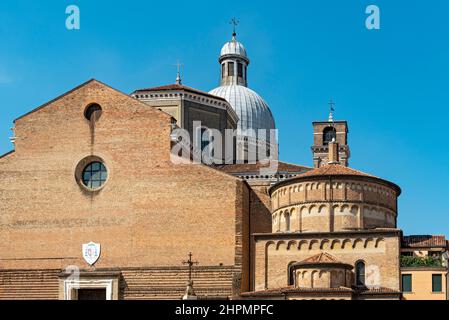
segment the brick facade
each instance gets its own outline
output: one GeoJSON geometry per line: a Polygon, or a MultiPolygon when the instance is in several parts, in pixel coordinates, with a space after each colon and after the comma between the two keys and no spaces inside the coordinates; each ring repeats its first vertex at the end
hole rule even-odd
{"type": "MultiPolygon", "coordinates": [[[[206,272],[210,287],[221,287],[218,291],[211,290],[211,294],[227,296],[248,288],[249,262],[243,252],[249,245],[249,189],[245,182],[204,165],[174,165],[170,160],[171,117],[97,81],[92,80],[15,121],[16,144],[14,152],[0,158],[0,271],[7,275],[0,278],[0,295],[6,292],[8,283],[19,283],[24,270],[32,270],[33,274],[42,270],[63,270],[72,264],[87,272],[111,269],[148,268],[145,275],[155,268],[162,272],[175,266],[179,267],[190,250],[201,267],[195,275],[201,278],[200,269],[206,272]],[[75,171],[79,161],[90,156],[97,156],[104,160],[109,176],[103,188],[97,192],[88,192],[76,182],[75,171]],[[89,267],[82,258],[81,245],[90,241],[101,243],[101,257],[93,267],[89,267]],[[93,127],[84,116],[85,107],[92,103],[98,103],[102,109],[102,115],[93,127]],[[218,276],[213,273],[224,274],[228,276],[218,276]],[[7,270],[18,270],[16,274],[7,270]]],[[[154,283],[150,280],[144,284],[149,290],[169,284],[172,274],[165,280],[160,276],[154,283]]],[[[182,280],[172,284],[180,292],[186,287],[182,280]]],[[[58,297],[52,292],[47,298],[58,297]]],[[[53,279],[47,286],[53,289],[53,279]]],[[[36,286],[31,281],[28,289],[36,286]]],[[[154,299],[158,294],[148,294],[154,299]]]]}

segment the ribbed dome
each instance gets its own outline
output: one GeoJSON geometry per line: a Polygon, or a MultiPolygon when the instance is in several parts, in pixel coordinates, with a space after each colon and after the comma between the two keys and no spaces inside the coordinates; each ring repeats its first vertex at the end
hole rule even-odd
{"type": "Polygon", "coordinates": [[[225,86],[221,86],[210,91],[210,94],[224,98],[230,103],[239,117],[238,128],[242,134],[246,133],[248,129],[268,129],[266,130],[275,129],[275,124],[274,119],[267,103],[254,91],[244,86],[238,85],[229,85],[225,86]]]}
{"type": "Polygon", "coordinates": [[[245,47],[239,42],[234,38],[230,41],[225,43],[221,50],[220,56],[233,55],[238,55],[247,59],[247,55],[245,47]]]}

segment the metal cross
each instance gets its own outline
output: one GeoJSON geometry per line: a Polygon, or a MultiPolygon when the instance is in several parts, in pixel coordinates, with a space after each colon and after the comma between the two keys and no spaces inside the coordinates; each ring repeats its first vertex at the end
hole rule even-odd
{"type": "Polygon", "coordinates": [[[189,267],[189,281],[193,280],[192,279],[192,266],[194,265],[198,265],[198,261],[193,261],[192,258],[193,255],[192,252],[189,252],[189,260],[181,262],[183,263],[181,264],[187,264],[189,267]]]}
{"type": "Polygon", "coordinates": [[[239,22],[234,16],[229,23],[233,25],[233,36],[237,35],[236,34],[236,27],[239,23],[239,22]]]}
{"type": "Polygon", "coordinates": [[[182,80],[181,82],[181,68],[183,65],[178,59],[177,62],[175,65],[177,68],[177,73],[176,84],[181,84],[182,80]]]}

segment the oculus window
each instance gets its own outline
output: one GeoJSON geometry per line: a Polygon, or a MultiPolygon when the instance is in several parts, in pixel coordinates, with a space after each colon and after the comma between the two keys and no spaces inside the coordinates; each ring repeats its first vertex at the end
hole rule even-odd
{"type": "Polygon", "coordinates": [[[103,186],[107,179],[108,175],[107,169],[102,162],[95,161],[88,164],[84,169],[82,175],[82,181],[85,186],[91,189],[97,189],[103,186]]]}

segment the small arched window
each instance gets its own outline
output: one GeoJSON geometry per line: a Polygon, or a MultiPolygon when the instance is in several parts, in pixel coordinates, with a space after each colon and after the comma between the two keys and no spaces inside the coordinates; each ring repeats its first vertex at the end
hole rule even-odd
{"type": "Polygon", "coordinates": [[[335,139],[336,139],[336,131],[334,127],[326,127],[323,132],[323,143],[324,145],[328,145],[329,143],[335,139]]]}
{"type": "Polygon", "coordinates": [[[290,214],[291,213],[287,212],[284,214],[285,220],[285,231],[288,232],[290,231],[290,214]]]}
{"type": "Polygon", "coordinates": [[[234,76],[234,62],[229,62],[228,65],[228,76],[234,76]]]}
{"type": "Polygon", "coordinates": [[[239,62],[238,61],[237,68],[237,73],[238,77],[243,77],[243,64],[239,62]]]}
{"type": "Polygon", "coordinates": [[[356,286],[365,286],[365,263],[362,261],[360,261],[356,263],[356,286]]]}
{"type": "Polygon", "coordinates": [[[225,66],[226,66],[224,62],[222,65],[222,78],[226,77],[225,76],[225,66]]]}
{"type": "Polygon", "coordinates": [[[294,263],[296,262],[290,262],[288,266],[288,285],[291,286],[295,285],[295,274],[294,263]]]}

